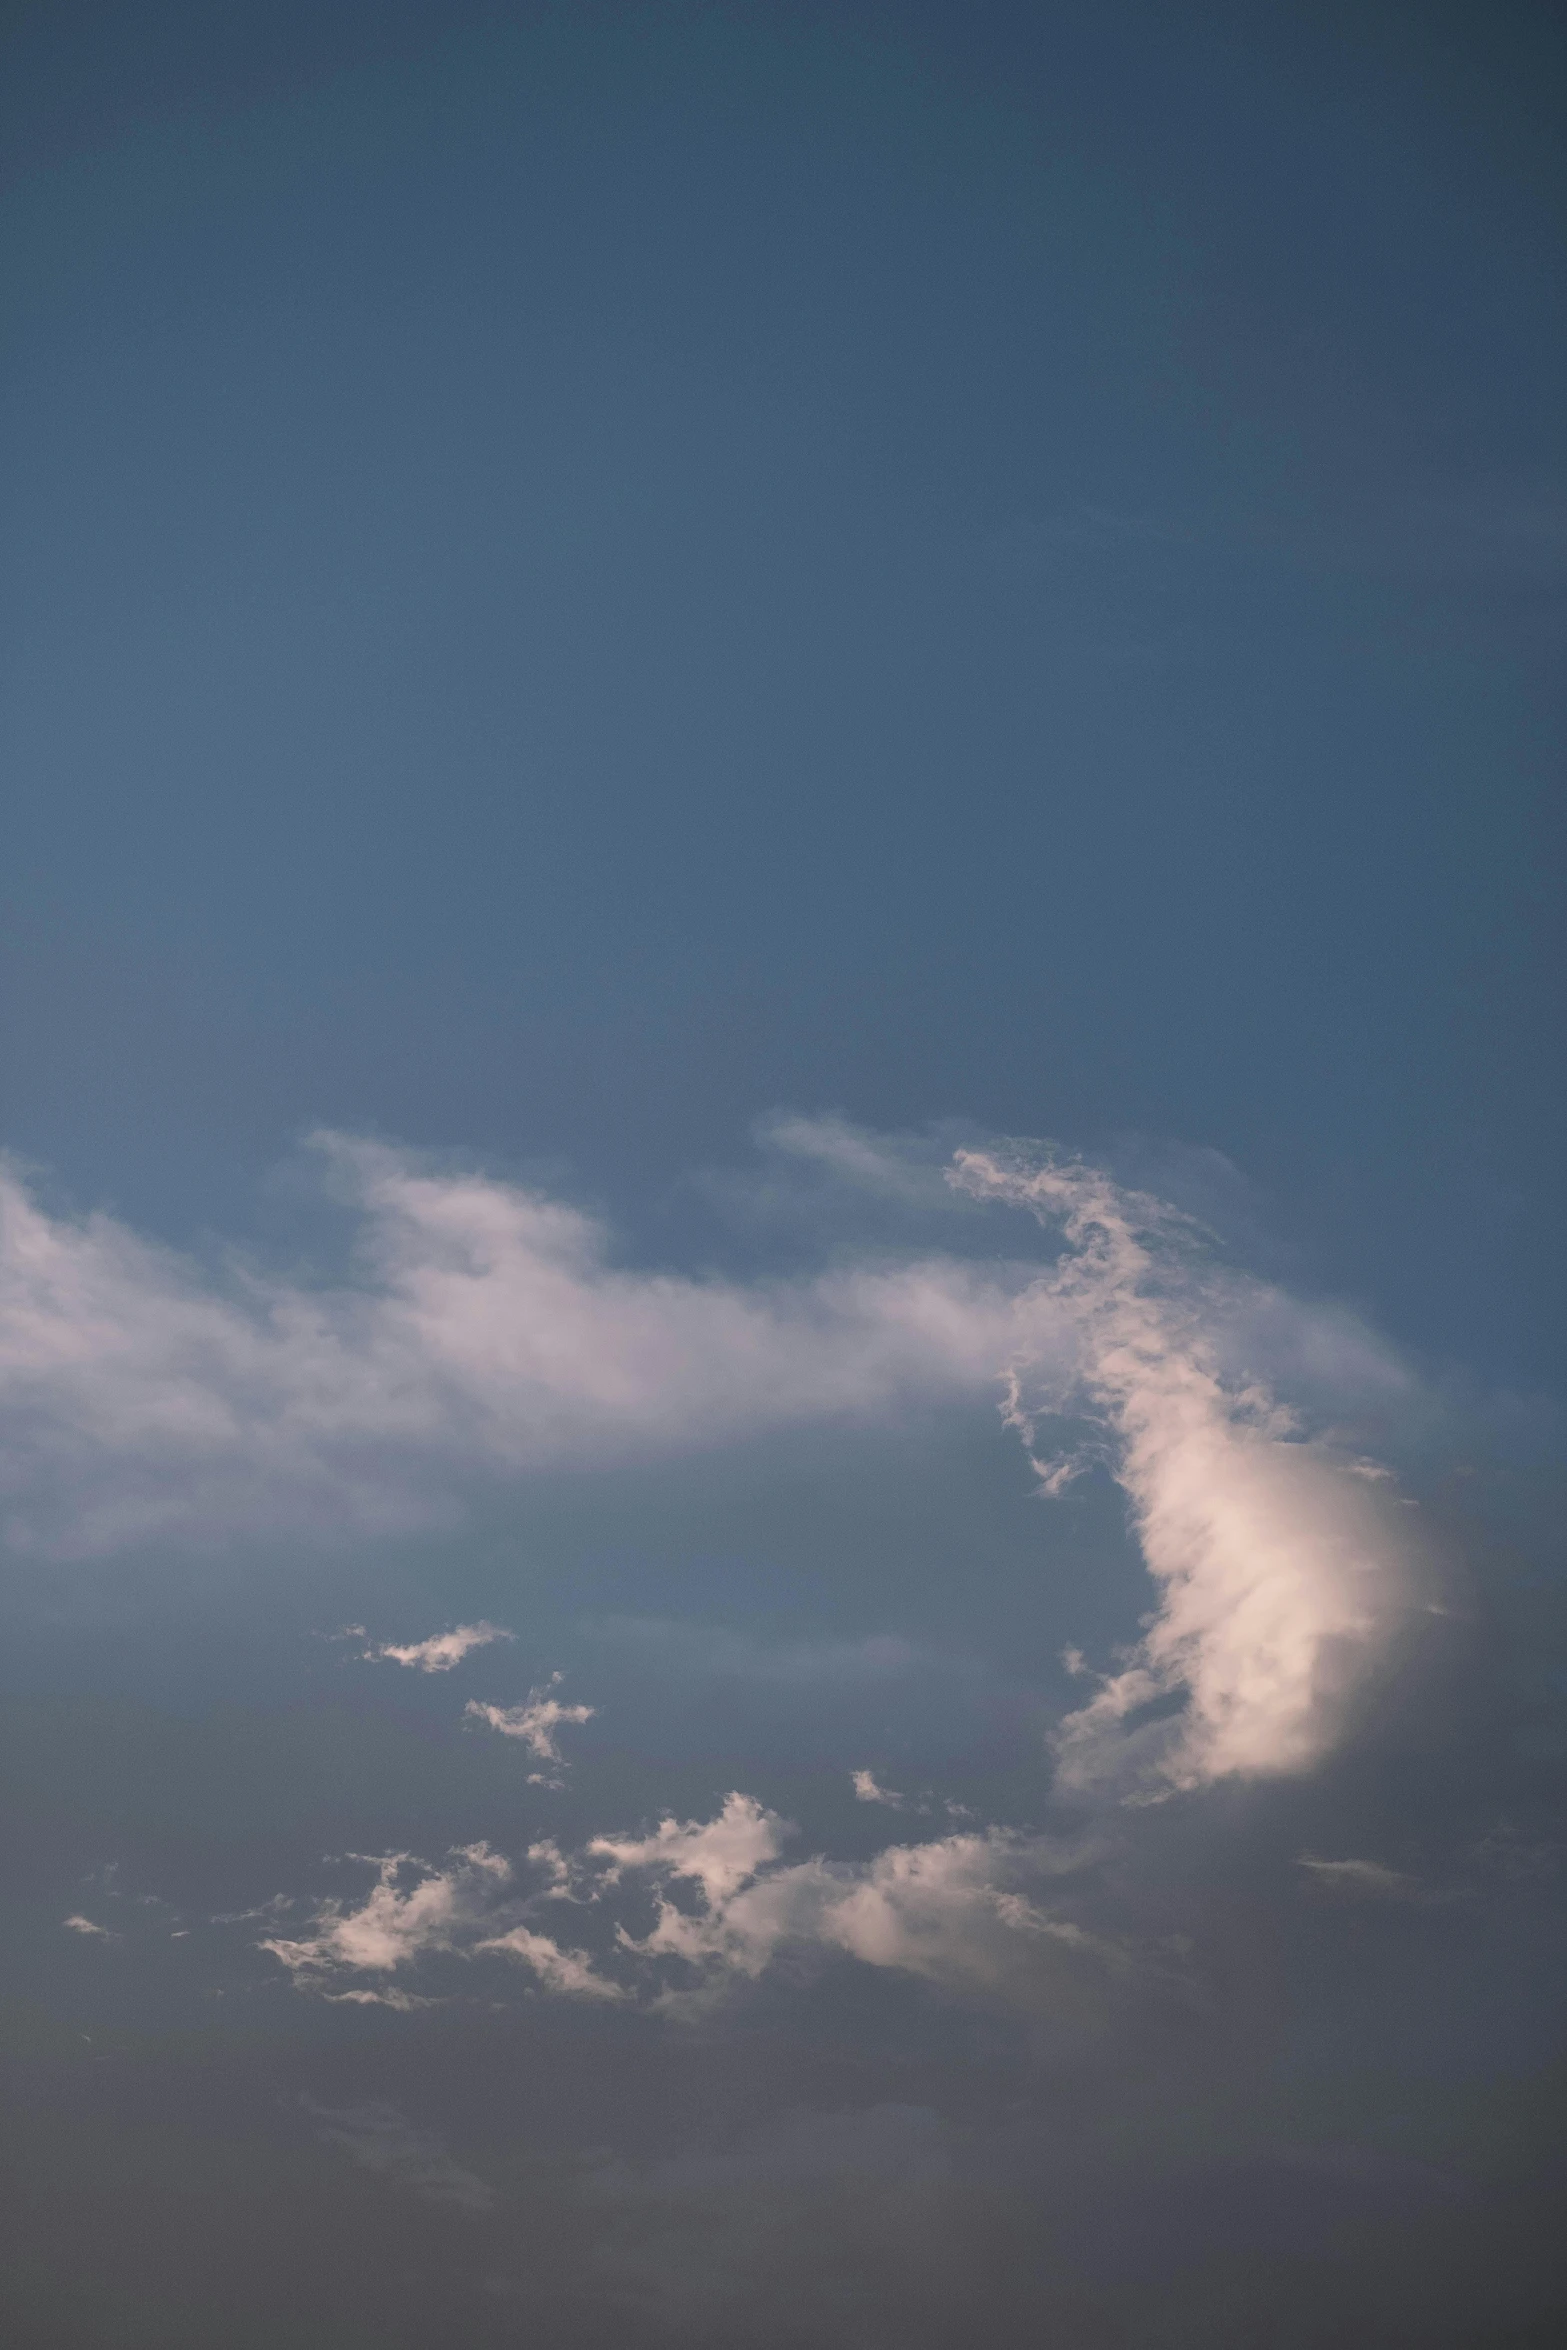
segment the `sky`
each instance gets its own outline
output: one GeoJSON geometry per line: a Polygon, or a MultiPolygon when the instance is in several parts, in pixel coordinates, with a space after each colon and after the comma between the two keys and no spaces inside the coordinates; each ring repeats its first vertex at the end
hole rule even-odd
{"type": "Polygon", "coordinates": [[[0,1954],[6,2334],[26,2350],[423,2350],[440,2341],[626,2350],[1255,2350],[1535,2350],[1562,2322],[1564,1811],[1561,676],[1567,612],[1562,19],[1544,5],[888,3],[15,0],[0,21],[0,752],[7,784],[0,938],[0,1954]]]}

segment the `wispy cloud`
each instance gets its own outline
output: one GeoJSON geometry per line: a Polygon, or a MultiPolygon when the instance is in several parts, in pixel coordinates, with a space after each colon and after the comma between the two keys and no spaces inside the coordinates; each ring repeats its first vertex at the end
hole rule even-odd
{"type": "Polygon", "coordinates": [[[505,1954],[530,1968],[544,1988],[565,1994],[616,2001],[627,1996],[622,1986],[595,1971],[592,1962],[583,1952],[563,1949],[556,1941],[522,1925],[481,1940],[473,1946],[479,1952],[505,1954]]]}
{"type": "Polygon", "coordinates": [[[197,1544],[282,1529],[326,1536],[405,1530],[449,1518],[462,1482],[545,1466],[699,1448],[794,1422],[884,1420],[912,1402],[981,1394],[1009,1349],[1012,1280],[942,1258],[751,1285],[616,1268],[602,1227],[571,1206],[484,1176],[437,1174],[384,1147],[324,1136],[318,1140],[334,1184],[360,1214],[360,1278],[351,1288],[315,1289],[238,1268],[224,1285],[102,1215],[79,1222],[48,1215],[13,1172],[0,1174],[0,1390],[9,1428],[0,1474],[9,1538],[19,1545],[67,1555],[108,1554],[155,1538],[197,1544]]]}
{"type": "Polygon", "coordinates": [[[1297,1863],[1321,1888],[1344,1895],[1386,1901],[1420,1901],[1427,1897],[1426,1889],[1418,1877],[1372,1860],[1361,1858],[1332,1859],[1301,1855],[1297,1863]]]}
{"type": "Polygon", "coordinates": [[[446,1869],[434,1870],[409,1852],[396,1852],[375,1857],[349,1856],[376,1870],[376,1881],[366,1901],[355,1910],[334,1899],[322,1904],[306,1932],[296,1937],[266,1937],[259,1945],[287,1968],[300,1988],[318,1988],[344,1969],[388,1974],[431,1952],[452,1950],[512,1874],[510,1863],[483,1843],[454,1849],[446,1869]]]}
{"type": "MultiPolygon", "coordinates": [[[[521,1904],[514,1895],[514,1870],[506,1859],[481,1843],[453,1849],[440,1869],[403,1851],[363,1860],[377,1875],[366,1901],[355,1909],[334,1898],[320,1904],[299,1936],[265,1938],[258,1945],[285,1966],[297,1990],[339,2003],[376,2004],[407,2011],[434,2003],[397,1985],[362,1988],[352,1982],[356,1975],[390,1976],[435,1955],[468,1957],[478,1953],[499,1953],[525,1964],[546,1989],[612,2000],[623,1996],[620,1986],[595,1972],[588,1958],[513,1920],[521,1904]]],[[[533,1848],[528,1857],[549,1877],[543,1897],[570,1891],[572,1871],[552,1844],[533,1848]]]]}
{"type": "Polygon", "coordinates": [[[466,1716],[480,1720],[506,1737],[522,1741],[536,1758],[552,1767],[550,1771],[530,1774],[530,1783],[560,1785],[559,1772],[563,1762],[556,1735],[564,1725],[580,1725],[593,1718],[596,1709],[590,1705],[564,1703],[552,1694],[564,1677],[557,1671],[546,1684],[532,1690],[524,1704],[508,1707],[471,1699],[465,1709],[466,1716]]]}
{"type": "MultiPolygon", "coordinates": [[[[516,1637],[511,1631],[484,1621],[469,1625],[460,1625],[412,1644],[385,1643],[368,1645],[359,1652],[364,1661],[389,1661],[428,1673],[446,1672],[454,1668],[473,1650],[497,1641],[509,1641],[516,1637]]],[[[364,1626],[345,1627],[343,1637],[363,1636],[364,1626]]]]}

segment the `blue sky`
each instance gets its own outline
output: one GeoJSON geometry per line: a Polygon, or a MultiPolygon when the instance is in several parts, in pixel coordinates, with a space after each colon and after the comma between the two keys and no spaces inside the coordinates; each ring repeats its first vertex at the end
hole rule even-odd
{"type": "Polygon", "coordinates": [[[1559,24],[1538,7],[986,5],[107,5],[11,10],[4,81],[4,1264],[6,1737],[18,1858],[5,1903],[23,2213],[15,2318],[25,2342],[406,2341],[838,2344],[1327,2342],[1545,2340],[1561,2297],[1549,2239],[1560,1944],[1560,743],[1566,584],[1559,24]]]}

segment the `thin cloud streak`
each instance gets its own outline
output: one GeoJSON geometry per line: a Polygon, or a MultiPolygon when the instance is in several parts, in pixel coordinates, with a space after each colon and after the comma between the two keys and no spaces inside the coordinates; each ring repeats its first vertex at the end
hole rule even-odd
{"type": "MultiPolygon", "coordinates": [[[[392,1661],[404,1667],[430,1673],[451,1671],[473,1650],[497,1641],[513,1641],[515,1633],[485,1621],[469,1625],[460,1625],[416,1643],[400,1645],[394,1643],[372,1644],[359,1652],[362,1661],[392,1661]]],[[[364,1636],[364,1626],[345,1627],[344,1636],[364,1636]]]]}

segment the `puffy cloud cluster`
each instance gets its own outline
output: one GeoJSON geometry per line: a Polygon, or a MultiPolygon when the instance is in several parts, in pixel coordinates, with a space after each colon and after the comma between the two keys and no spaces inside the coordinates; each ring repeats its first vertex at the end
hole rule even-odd
{"type": "Polygon", "coordinates": [[[889,1848],[868,1861],[785,1860],[788,1824],[738,1791],[707,1821],[664,1819],[646,1836],[597,1836],[575,1855],[541,1843],[528,1854],[543,1887],[519,1897],[510,1864],[482,1844],[456,1850],[439,1870],[399,1852],[372,1862],[378,1878],[360,1908],[324,1902],[302,1935],[261,1941],[303,1990],[344,1998],[357,1976],[386,1978],[430,1957],[500,1955],[523,1964],[544,1990],[600,1999],[638,1998],[678,2012],[704,2004],[739,1982],[755,1980],[785,1953],[837,1956],[923,1978],[949,1991],[1000,1997],[1020,2006],[1088,2007],[1097,1988],[1131,1964],[1125,1947],[1066,1914],[1059,1891],[1092,1857],[1088,1850],[996,1829],[889,1848]],[[597,1959],[564,1946],[530,1922],[546,1900],[620,1909],[611,1952],[597,1959]],[[652,1899],[654,1922],[638,1935],[624,1919],[652,1899]],[[1043,1907],[1039,1892],[1053,1879],[1058,1898],[1043,1907]]]}
{"type": "MultiPolygon", "coordinates": [[[[1122,1949],[1029,1896],[1043,1878],[1081,1868],[1085,1854],[997,1829],[890,1847],[867,1862],[837,1862],[818,1857],[779,1867],[785,1824],[749,1797],[731,1793],[717,1818],[706,1823],[665,1821],[645,1839],[595,1838],[587,1852],[621,1871],[645,1871],[658,1888],[656,1923],[646,1935],[623,1945],[639,1957],[680,1959],[704,1988],[759,1975],[784,1948],[816,1948],[925,1978],[949,1990],[1012,1994],[1030,2005],[1047,1973],[1056,1991],[1064,1956],[1114,1970],[1126,1962],[1122,1949]],[[695,1904],[677,1905],[665,1888],[679,1882],[695,1889],[695,1904]]],[[[678,2005],[690,1996],[678,1982],[664,1998],[678,2005]]]]}

